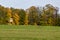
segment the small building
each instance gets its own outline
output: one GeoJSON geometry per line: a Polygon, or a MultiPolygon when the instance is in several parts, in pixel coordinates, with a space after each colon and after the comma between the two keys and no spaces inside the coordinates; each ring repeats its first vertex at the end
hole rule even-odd
{"type": "Polygon", "coordinates": [[[13,22],[13,18],[10,18],[9,21],[10,24],[14,23],[13,22]]]}

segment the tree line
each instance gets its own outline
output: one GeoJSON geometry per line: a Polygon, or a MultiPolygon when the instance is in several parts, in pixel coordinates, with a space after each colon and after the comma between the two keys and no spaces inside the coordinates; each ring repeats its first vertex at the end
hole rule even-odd
{"type": "Polygon", "coordinates": [[[60,26],[60,19],[59,8],[57,7],[52,6],[54,5],[48,4],[43,7],[40,7],[32,6],[25,10],[23,9],[12,8],[11,6],[11,8],[5,7],[0,5],[0,25],[11,25],[9,24],[14,25],[35,25],[48,26],[60,26]],[[12,20],[11,22],[9,21],[12,20]]]}

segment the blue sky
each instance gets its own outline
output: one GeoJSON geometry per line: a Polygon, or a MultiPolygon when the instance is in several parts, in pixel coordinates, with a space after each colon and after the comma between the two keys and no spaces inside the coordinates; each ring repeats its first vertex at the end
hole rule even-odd
{"type": "Polygon", "coordinates": [[[30,7],[31,6],[45,6],[47,4],[52,4],[52,5],[60,8],[60,0],[0,0],[0,5],[2,5],[6,7],[9,7],[20,8],[26,9],[30,7]]]}

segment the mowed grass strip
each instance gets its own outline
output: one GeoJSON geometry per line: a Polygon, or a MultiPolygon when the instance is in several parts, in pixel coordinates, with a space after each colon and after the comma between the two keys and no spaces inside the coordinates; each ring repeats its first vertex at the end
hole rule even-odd
{"type": "Polygon", "coordinates": [[[60,40],[60,27],[54,26],[40,26],[28,25],[0,25],[0,40],[60,40]]]}

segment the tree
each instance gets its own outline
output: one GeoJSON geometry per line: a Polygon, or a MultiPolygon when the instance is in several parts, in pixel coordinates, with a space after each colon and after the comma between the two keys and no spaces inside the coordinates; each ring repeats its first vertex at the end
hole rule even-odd
{"type": "Polygon", "coordinates": [[[5,7],[0,5],[0,24],[6,24],[6,11],[5,10],[7,9],[3,8],[5,7]]]}
{"type": "Polygon", "coordinates": [[[28,21],[29,23],[28,19],[29,11],[27,8],[25,18],[25,25],[28,25],[28,21]]]}
{"type": "Polygon", "coordinates": [[[20,16],[19,20],[20,18],[19,23],[20,25],[24,25],[25,23],[25,19],[26,13],[24,9],[20,9],[19,12],[19,18],[20,16]]]}
{"type": "Polygon", "coordinates": [[[12,18],[12,10],[10,8],[6,8],[6,13],[7,11],[6,18],[8,24],[12,24],[14,23],[12,22],[13,23],[10,22],[10,18],[12,18]]]}
{"type": "Polygon", "coordinates": [[[33,6],[29,8],[29,24],[33,24],[32,25],[34,24],[37,25],[37,16],[38,18],[37,8],[34,6],[33,6]]]}
{"type": "Polygon", "coordinates": [[[18,14],[16,13],[14,13],[13,17],[15,25],[19,25],[19,18],[20,18],[18,14]]]}
{"type": "Polygon", "coordinates": [[[47,4],[44,8],[43,13],[44,11],[43,16],[43,18],[46,26],[47,25],[54,25],[54,19],[55,21],[53,14],[54,16],[55,10],[56,12],[55,7],[51,6],[53,5],[47,4]]]}
{"type": "Polygon", "coordinates": [[[43,23],[42,19],[43,7],[37,7],[37,11],[38,15],[37,20],[37,25],[42,25],[42,21],[43,23]]]}

